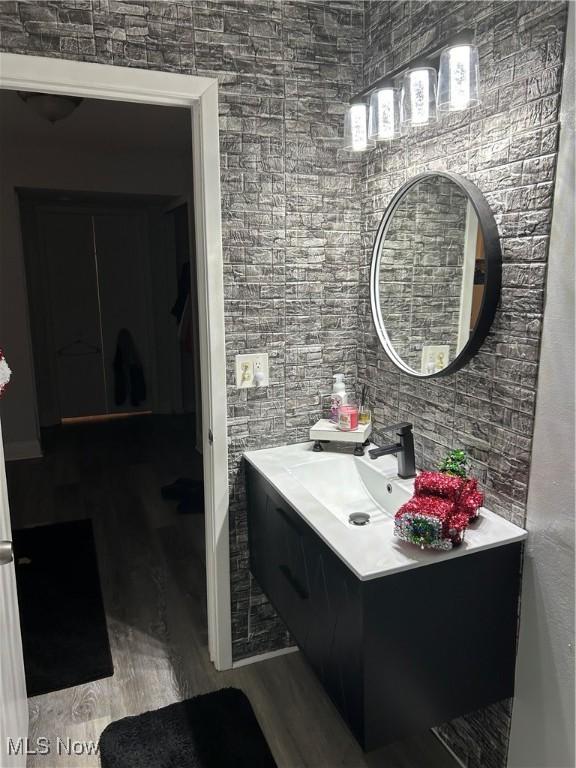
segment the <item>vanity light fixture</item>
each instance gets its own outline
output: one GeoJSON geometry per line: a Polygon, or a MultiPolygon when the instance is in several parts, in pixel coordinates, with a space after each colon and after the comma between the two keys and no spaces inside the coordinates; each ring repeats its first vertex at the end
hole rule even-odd
{"type": "Polygon", "coordinates": [[[362,151],[375,145],[373,140],[368,137],[367,112],[367,105],[363,102],[351,103],[345,114],[344,131],[344,148],[353,151],[362,151]]]}
{"type": "Polygon", "coordinates": [[[480,104],[479,83],[479,67],[478,50],[476,46],[468,44],[464,45],[460,44],[444,49],[441,54],[438,81],[438,93],[437,106],[440,113],[463,110],[480,104]]]}
{"type": "Polygon", "coordinates": [[[436,120],[436,106],[437,74],[434,68],[426,66],[421,66],[409,69],[404,75],[403,80],[401,107],[401,120],[404,127],[418,127],[426,125],[436,120]]]}
{"type": "Polygon", "coordinates": [[[361,151],[374,147],[376,141],[396,138],[408,130],[428,125],[444,114],[476,106],[480,103],[480,88],[478,48],[473,44],[474,35],[472,30],[464,30],[439,46],[431,47],[419,53],[417,57],[395,68],[353,97],[345,115],[344,132],[344,148],[354,151],[361,151]]]}
{"type": "Polygon", "coordinates": [[[370,97],[369,111],[368,134],[369,139],[376,141],[390,140],[400,135],[400,90],[392,85],[386,85],[372,93],[370,97]]]}

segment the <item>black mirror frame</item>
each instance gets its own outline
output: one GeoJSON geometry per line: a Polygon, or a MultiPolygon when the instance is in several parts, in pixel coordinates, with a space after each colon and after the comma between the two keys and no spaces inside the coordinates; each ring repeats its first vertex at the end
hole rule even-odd
{"type": "Polygon", "coordinates": [[[450,375],[463,368],[478,351],[489,332],[499,303],[502,277],[502,258],[499,233],[492,211],[480,190],[471,182],[458,174],[442,171],[429,171],[417,175],[408,180],[395,194],[386,209],[379,225],[373,246],[370,275],[370,299],[373,323],[382,346],[390,360],[402,371],[413,378],[426,379],[450,375]],[[485,289],[477,321],[469,340],[457,356],[443,370],[430,374],[418,373],[406,365],[396,352],[387,334],[380,310],[380,303],[377,299],[379,253],[389,225],[395,210],[406,193],[420,181],[435,176],[440,176],[451,180],[464,192],[474,208],[483,234],[486,271],[485,289]]]}

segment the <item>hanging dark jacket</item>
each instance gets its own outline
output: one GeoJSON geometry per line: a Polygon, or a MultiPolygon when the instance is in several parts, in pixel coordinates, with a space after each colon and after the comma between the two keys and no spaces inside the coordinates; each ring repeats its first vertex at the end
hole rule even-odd
{"type": "Polygon", "coordinates": [[[131,406],[136,407],[146,400],[146,385],[142,363],[131,333],[126,329],[121,329],[118,334],[116,351],[113,363],[115,382],[115,402],[117,406],[123,405],[129,396],[131,406]]]}

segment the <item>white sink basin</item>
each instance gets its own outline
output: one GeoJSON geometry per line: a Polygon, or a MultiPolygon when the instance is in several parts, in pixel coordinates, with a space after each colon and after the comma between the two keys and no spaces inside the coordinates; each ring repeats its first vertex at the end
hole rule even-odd
{"type": "Polygon", "coordinates": [[[371,460],[364,457],[352,457],[348,455],[328,455],[287,467],[287,471],[319,502],[339,520],[352,528],[356,527],[349,522],[350,514],[367,513],[370,517],[370,524],[392,518],[400,506],[411,497],[410,491],[399,484],[396,474],[383,474],[378,468],[376,462],[372,465],[371,460]]]}
{"type": "Polygon", "coordinates": [[[397,478],[397,458],[388,455],[372,461],[368,456],[354,457],[349,449],[340,451],[329,445],[323,453],[315,453],[311,442],[246,452],[244,457],[362,581],[462,556],[485,549],[523,540],[527,532],[483,507],[479,520],[469,527],[463,544],[451,550],[423,550],[400,541],[394,535],[394,513],[413,493],[414,481],[397,478]],[[368,512],[371,516],[370,524],[356,527],[348,523],[351,512],[368,512]]]}

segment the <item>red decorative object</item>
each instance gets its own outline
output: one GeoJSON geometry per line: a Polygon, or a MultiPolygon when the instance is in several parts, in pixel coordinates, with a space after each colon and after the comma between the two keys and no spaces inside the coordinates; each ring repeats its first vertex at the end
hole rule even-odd
{"type": "Polygon", "coordinates": [[[457,501],[465,485],[466,481],[459,477],[435,471],[426,471],[417,476],[414,483],[416,496],[432,495],[457,501]]]}
{"type": "Polygon", "coordinates": [[[466,513],[470,522],[478,518],[480,508],[484,502],[484,494],[478,490],[476,478],[467,480],[458,500],[458,504],[461,511],[466,513]]]}
{"type": "Polygon", "coordinates": [[[449,549],[463,542],[466,528],[470,522],[477,518],[484,499],[483,495],[477,488],[477,480],[467,479],[442,472],[423,472],[415,480],[415,492],[413,497],[399,509],[395,516],[395,535],[407,542],[415,544],[422,548],[449,549]]]}

